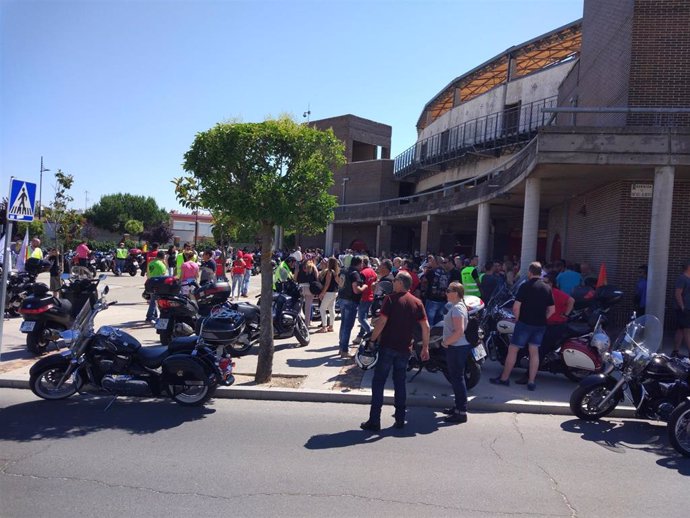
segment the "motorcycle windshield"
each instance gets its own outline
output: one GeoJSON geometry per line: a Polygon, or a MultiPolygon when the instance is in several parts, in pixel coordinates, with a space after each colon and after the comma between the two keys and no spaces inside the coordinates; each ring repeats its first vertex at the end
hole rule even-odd
{"type": "Polygon", "coordinates": [[[625,329],[620,333],[613,346],[613,350],[621,352],[628,350],[632,351],[635,349],[647,355],[651,355],[659,350],[663,335],[663,328],[658,318],[652,315],[644,315],[628,323],[625,329]]]}

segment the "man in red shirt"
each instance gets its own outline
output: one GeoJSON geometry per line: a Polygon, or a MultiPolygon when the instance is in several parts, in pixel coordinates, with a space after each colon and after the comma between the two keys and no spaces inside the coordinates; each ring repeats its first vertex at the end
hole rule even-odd
{"type": "Polygon", "coordinates": [[[370,340],[375,343],[380,338],[379,356],[375,368],[372,383],[372,396],[369,420],[359,426],[364,430],[376,432],[380,430],[380,419],[383,403],[383,395],[385,383],[391,369],[393,370],[395,419],[395,428],[404,428],[406,408],[406,372],[415,328],[419,324],[422,330],[422,344],[421,359],[426,362],[429,358],[429,338],[430,328],[423,305],[420,300],[409,293],[412,279],[408,272],[400,271],[393,282],[394,292],[384,299],[380,314],[370,340]]]}
{"type": "Polygon", "coordinates": [[[369,258],[365,256],[363,259],[364,268],[360,271],[360,275],[363,279],[367,287],[362,293],[358,309],[357,319],[360,324],[360,329],[358,334],[353,341],[354,345],[361,343],[362,339],[366,334],[370,333],[372,329],[368,321],[369,312],[374,299],[374,286],[377,280],[377,273],[371,268],[369,258]]]}
{"type": "Polygon", "coordinates": [[[401,271],[405,271],[410,274],[412,280],[412,284],[410,289],[410,293],[414,295],[418,298],[420,298],[420,292],[418,291],[420,283],[420,280],[418,275],[413,261],[409,259],[405,259],[402,266],[401,271]]]}
{"type": "Polygon", "coordinates": [[[151,261],[156,260],[158,252],[159,244],[155,242],[151,244],[151,249],[147,252],[145,257],[146,261],[145,267],[142,271],[140,275],[145,276],[148,270],[148,266],[151,261]]]}
{"type": "Polygon", "coordinates": [[[253,263],[254,259],[252,254],[248,252],[244,252],[243,257],[245,264],[246,268],[244,276],[242,291],[242,297],[247,297],[248,295],[249,282],[250,280],[253,267],[253,263]]]}

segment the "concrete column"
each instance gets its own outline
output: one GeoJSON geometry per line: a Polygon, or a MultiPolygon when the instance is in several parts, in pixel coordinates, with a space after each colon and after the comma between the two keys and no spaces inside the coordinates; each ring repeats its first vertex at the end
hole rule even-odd
{"type": "Polygon", "coordinates": [[[540,190],[540,178],[528,177],[525,186],[525,194],[523,218],[522,240],[520,262],[520,274],[526,277],[528,265],[536,260],[539,226],[540,190]]]}
{"type": "Polygon", "coordinates": [[[428,250],[438,254],[440,245],[440,223],[431,216],[427,216],[425,220],[422,221],[421,226],[420,249],[420,254],[425,255],[428,250]]]}
{"type": "Polygon", "coordinates": [[[329,223],[327,227],[325,235],[325,240],[324,251],[326,257],[330,257],[333,252],[334,230],[334,223],[329,223]]]}
{"type": "Polygon", "coordinates": [[[671,166],[664,166],[655,168],[655,175],[653,191],[652,212],[649,245],[646,313],[656,316],[664,324],[666,300],[666,290],[668,271],[668,261],[670,242],[670,235],[672,212],[672,204],[674,185],[675,168],[671,166]]]}
{"type": "Polygon", "coordinates": [[[391,247],[392,233],[392,229],[391,225],[384,221],[380,221],[377,227],[376,246],[376,251],[377,257],[381,257],[382,251],[386,251],[390,258],[391,247]]]}
{"type": "Polygon", "coordinates": [[[476,237],[475,252],[479,257],[479,268],[483,270],[483,266],[489,257],[489,244],[490,228],[491,224],[490,219],[490,203],[482,203],[478,205],[477,218],[477,232],[476,237]]]}

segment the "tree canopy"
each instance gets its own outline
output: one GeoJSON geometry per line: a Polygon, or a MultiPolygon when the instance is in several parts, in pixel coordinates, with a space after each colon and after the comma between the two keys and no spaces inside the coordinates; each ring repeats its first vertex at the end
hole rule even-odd
{"type": "Polygon", "coordinates": [[[169,216],[165,209],[159,207],[154,198],[140,195],[134,195],[126,193],[117,193],[104,196],[85,213],[86,218],[98,227],[116,232],[124,232],[126,223],[131,220],[141,221],[145,230],[168,221],[169,216]]]}
{"type": "Polygon", "coordinates": [[[221,123],[204,132],[198,133],[189,151],[185,154],[183,166],[188,175],[174,180],[177,197],[181,204],[191,208],[204,207],[233,221],[245,221],[257,224],[261,236],[262,250],[261,342],[256,377],[258,384],[270,381],[273,351],[271,312],[271,259],[273,227],[278,224],[286,229],[315,234],[323,231],[334,216],[333,211],[337,199],[327,192],[333,181],[333,171],[344,163],[344,146],[331,130],[323,131],[298,123],[287,117],[257,123],[221,123]]]}

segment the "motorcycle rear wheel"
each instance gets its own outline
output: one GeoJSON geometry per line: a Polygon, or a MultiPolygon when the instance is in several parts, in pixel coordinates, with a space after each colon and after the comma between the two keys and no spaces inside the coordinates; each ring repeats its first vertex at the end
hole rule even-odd
{"type": "Polygon", "coordinates": [[[583,420],[597,420],[611,413],[616,407],[619,401],[618,397],[612,397],[604,408],[599,408],[598,403],[602,401],[612,390],[604,384],[598,384],[593,386],[579,387],[572,393],[570,400],[570,407],[572,412],[579,418],[583,420]]]}
{"type": "Polygon", "coordinates": [[[474,361],[468,360],[466,364],[464,375],[467,389],[471,389],[475,387],[479,382],[481,377],[481,366],[474,361]]]}
{"type": "Polygon", "coordinates": [[[137,272],[137,271],[136,267],[133,266],[128,269],[129,276],[135,276],[137,272]]]}
{"type": "Polygon", "coordinates": [[[59,400],[68,398],[74,394],[80,389],[82,384],[81,379],[78,375],[73,380],[70,376],[59,389],[55,387],[70,365],[66,361],[64,364],[53,365],[49,365],[31,376],[29,381],[31,390],[35,395],[43,399],[50,400],[59,400]]]}
{"type": "Polygon", "coordinates": [[[213,395],[217,387],[217,383],[214,382],[212,385],[207,384],[195,386],[189,386],[183,391],[179,392],[177,386],[173,385],[168,385],[168,392],[173,400],[182,406],[203,406],[213,395]]]}
{"type": "Polygon", "coordinates": [[[27,334],[26,343],[28,351],[38,356],[44,354],[49,343],[49,340],[46,339],[44,335],[44,331],[42,328],[36,331],[33,331],[27,334]]]}
{"type": "Polygon", "coordinates": [[[226,348],[230,350],[231,356],[240,356],[244,355],[250,351],[253,345],[247,337],[247,342],[242,342],[236,341],[232,343],[226,348]]]}
{"type": "Polygon", "coordinates": [[[671,444],[677,452],[686,457],[690,457],[690,401],[685,401],[676,408],[671,415],[667,427],[669,440],[671,444]]]}
{"type": "Polygon", "coordinates": [[[304,320],[301,315],[298,315],[296,320],[294,334],[299,343],[303,347],[309,345],[310,341],[310,337],[309,330],[304,320]]]}

